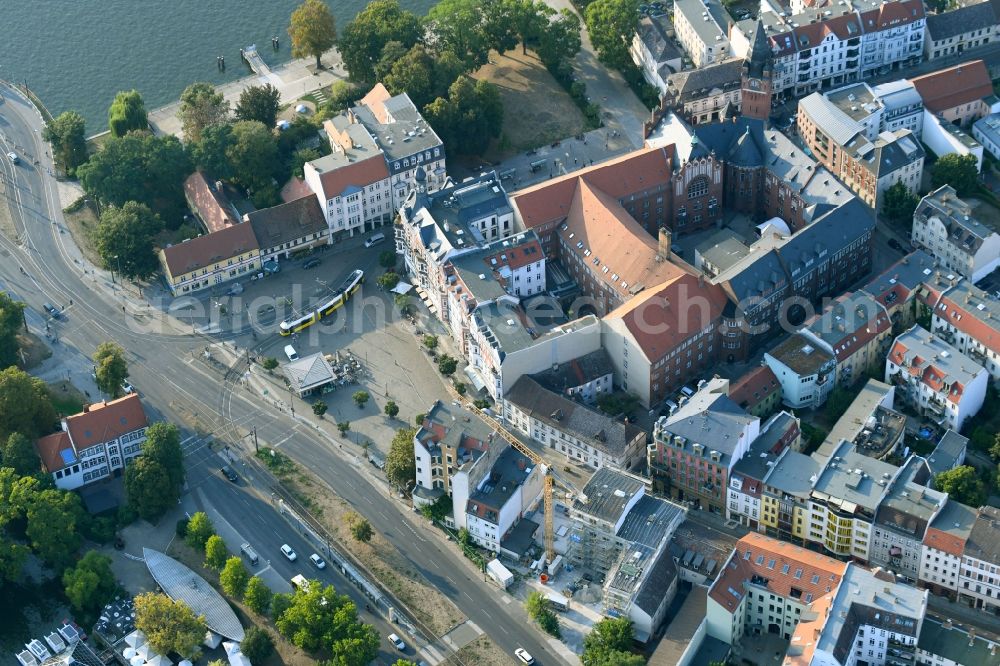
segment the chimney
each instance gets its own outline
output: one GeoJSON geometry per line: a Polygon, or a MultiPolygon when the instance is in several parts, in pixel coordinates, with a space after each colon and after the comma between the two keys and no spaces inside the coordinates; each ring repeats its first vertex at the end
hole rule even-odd
{"type": "Polygon", "coordinates": [[[670,231],[664,227],[659,227],[658,244],[658,248],[657,255],[660,259],[665,260],[669,259],[671,249],[672,235],[670,231]]]}

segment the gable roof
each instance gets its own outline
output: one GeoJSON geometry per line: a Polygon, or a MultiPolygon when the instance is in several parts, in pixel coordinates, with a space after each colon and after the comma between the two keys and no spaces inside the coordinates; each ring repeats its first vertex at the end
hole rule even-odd
{"type": "Polygon", "coordinates": [[[773,394],[781,391],[781,386],[771,368],[766,365],[761,365],[750,370],[731,384],[729,395],[731,399],[745,409],[750,410],[765,400],[773,394]]]}
{"type": "Polygon", "coordinates": [[[251,224],[241,223],[224,228],[218,231],[194,238],[161,250],[164,262],[171,275],[176,278],[184,274],[205,268],[233,257],[255,250],[260,250],[251,224]]]}
{"type": "Polygon", "coordinates": [[[987,1],[961,6],[955,9],[941,13],[934,13],[926,15],[926,31],[932,41],[937,41],[954,37],[984,26],[992,26],[999,21],[991,1],[987,1]]]}
{"type": "Polygon", "coordinates": [[[68,431],[75,447],[78,451],[93,445],[111,440],[121,435],[145,427],[148,423],[139,396],[133,393],[124,397],[109,402],[104,401],[87,406],[83,412],[65,419],[68,431]]]}
{"type": "Polygon", "coordinates": [[[322,158],[308,164],[319,173],[324,198],[328,200],[359,190],[371,184],[389,178],[389,172],[383,155],[379,153],[359,161],[353,162],[331,169],[323,169],[325,162],[322,158]]]}
{"type": "Polygon", "coordinates": [[[970,102],[980,100],[993,94],[992,82],[985,64],[982,60],[974,60],[911,79],[922,99],[926,108],[933,113],[939,113],[970,102]]]}
{"type": "Polygon", "coordinates": [[[246,218],[252,227],[259,244],[262,249],[274,248],[288,242],[303,239],[313,234],[325,232],[328,228],[318,200],[315,196],[309,196],[276,206],[248,213],[246,218]]]}
{"type": "Polygon", "coordinates": [[[286,364],[283,368],[284,373],[297,391],[305,391],[317,387],[335,380],[336,376],[330,364],[324,357],[322,353],[316,353],[286,364]]]}
{"type": "Polygon", "coordinates": [[[216,189],[216,185],[209,183],[201,171],[196,171],[186,179],[183,186],[186,200],[204,223],[209,233],[218,231],[228,226],[239,223],[239,218],[233,211],[228,199],[225,194],[216,189]]]}
{"type": "Polygon", "coordinates": [[[61,430],[36,440],[35,447],[43,466],[46,472],[53,473],[78,461],[70,440],[69,435],[61,430]]]}

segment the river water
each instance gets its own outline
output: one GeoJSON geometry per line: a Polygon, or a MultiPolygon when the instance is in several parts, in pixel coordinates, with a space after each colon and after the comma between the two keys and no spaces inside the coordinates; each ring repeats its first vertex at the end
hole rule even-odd
{"type": "MultiPolygon", "coordinates": [[[[106,130],[108,107],[117,91],[134,88],[142,93],[148,110],[175,101],[187,85],[198,80],[220,84],[249,74],[239,55],[240,49],[254,43],[269,66],[291,59],[287,30],[289,14],[302,0],[0,0],[0,14],[4,26],[0,39],[0,78],[28,84],[54,115],[74,108],[87,120],[87,135],[106,130]],[[217,70],[216,58],[225,55],[226,72],[217,70]],[[280,51],[271,50],[271,36],[280,38],[280,51]]],[[[364,7],[366,0],[328,0],[339,29],[364,7]]],[[[433,4],[431,0],[401,0],[401,5],[422,15],[433,4]]]]}

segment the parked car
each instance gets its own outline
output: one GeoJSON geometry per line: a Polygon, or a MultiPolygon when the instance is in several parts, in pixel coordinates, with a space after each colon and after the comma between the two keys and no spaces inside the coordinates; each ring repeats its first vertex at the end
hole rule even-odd
{"type": "Polygon", "coordinates": [[[389,634],[388,639],[394,646],[398,650],[402,652],[406,650],[406,645],[404,641],[396,634],[389,634]]]}
{"type": "Polygon", "coordinates": [[[284,556],[290,561],[297,561],[297,555],[293,549],[287,544],[283,544],[281,547],[281,551],[284,556]]]}
{"type": "Polygon", "coordinates": [[[239,477],[228,465],[224,465],[221,469],[222,474],[231,482],[238,483],[239,477]]]}
{"type": "Polygon", "coordinates": [[[518,648],[514,651],[516,656],[522,663],[526,664],[531,665],[535,663],[533,658],[524,648],[518,648]]]}
{"type": "Polygon", "coordinates": [[[307,260],[302,264],[303,268],[308,269],[313,268],[321,264],[321,259],[314,257],[307,260]]]}
{"type": "Polygon", "coordinates": [[[902,245],[899,241],[894,238],[890,238],[888,242],[889,247],[898,251],[905,251],[902,245]]]}
{"type": "Polygon", "coordinates": [[[314,553],[309,556],[310,562],[317,568],[321,570],[326,568],[326,563],[318,554],[314,553]]]}
{"type": "Polygon", "coordinates": [[[125,395],[129,395],[135,392],[134,386],[127,381],[122,383],[121,388],[125,395]]]}
{"type": "Polygon", "coordinates": [[[47,302],[43,304],[43,309],[50,315],[54,318],[58,318],[59,310],[50,303],[47,302]]]}
{"type": "Polygon", "coordinates": [[[12,151],[7,153],[7,156],[11,163],[15,165],[19,163],[20,160],[18,155],[12,151]]]}

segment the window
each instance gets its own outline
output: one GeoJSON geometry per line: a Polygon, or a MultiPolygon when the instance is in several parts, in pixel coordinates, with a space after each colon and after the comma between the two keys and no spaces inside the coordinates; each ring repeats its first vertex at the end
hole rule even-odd
{"type": "Polygon", "coordinates": [[[694,179],[689,185],[687,191],[688,198],[691,199],[701,197],[708,193],[709,182],[707,177],[701,176],[694,179]]]}

